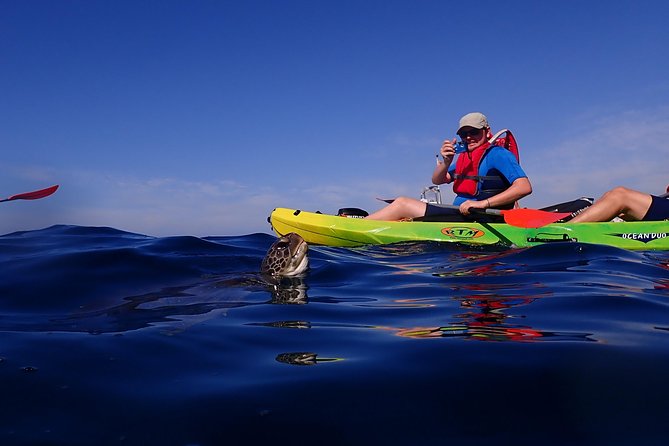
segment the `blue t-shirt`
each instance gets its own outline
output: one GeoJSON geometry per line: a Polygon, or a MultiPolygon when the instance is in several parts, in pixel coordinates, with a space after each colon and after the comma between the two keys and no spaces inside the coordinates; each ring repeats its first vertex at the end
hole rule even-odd
{"type": "MultiPolygon", "coordinates": [[[[479,192],[477,196],[471,196],[464,194],[456,196],[453,202],[454,205],[458,205],[467,200],[484,200],[494,195],[507,188],[516,180],[520,178],[526,178],[527,176],[512,153],[503,147],[493,146],[483,158],[479,167],[479,175],[484,176],[498,176],[502,178],[498,179],[485,179],[479,181],[478,190],[479,192]]],[[[448,172],[453,176],[455,169],[455,164],[454,162],[448,172]]]]}

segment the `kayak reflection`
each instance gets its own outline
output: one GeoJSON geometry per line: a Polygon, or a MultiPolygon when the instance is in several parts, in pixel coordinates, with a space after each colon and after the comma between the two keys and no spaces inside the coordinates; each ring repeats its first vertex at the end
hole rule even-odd
{"type": "Polygon", "coordinates": [[[527,325],[511,324],[505,321],[509,316],[504,311],[511,308],[529,304],[536,299],[522,296],[511,297],[491,296],[487,297],[469,296],[460,300],[460,307],[467,311],[452,316],[460,321],[436,327],[415,327],[398,330],[396,334],[403,337],[418,338],[453,337],[458,337],[482,341],[500,341],[529,342],[555,340],[584,341],[597,342],[591,338],[592,333],[554,332],[537,329],[527,325]]]}

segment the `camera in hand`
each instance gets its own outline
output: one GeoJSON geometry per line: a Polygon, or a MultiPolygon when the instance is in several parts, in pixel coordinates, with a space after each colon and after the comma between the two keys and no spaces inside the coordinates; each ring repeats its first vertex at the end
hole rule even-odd
{"type": "Polygon", "coordinates": [[[458,141],[454,146],[455,152],[456,154],[466,152],[467,150],[467,144],[461,141],[458,141]]]}

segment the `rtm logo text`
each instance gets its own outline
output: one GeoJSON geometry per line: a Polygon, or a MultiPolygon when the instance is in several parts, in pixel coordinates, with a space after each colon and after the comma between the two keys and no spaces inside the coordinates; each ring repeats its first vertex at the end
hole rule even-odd
{"type": "Polygon", "coordinates": [[[484,236],[485,232],[481,230],[473,228],[467,227],[450,227],[441,229],[441,233],[449,237],[461,239],[467,239],[478,238],[484,236]]]}

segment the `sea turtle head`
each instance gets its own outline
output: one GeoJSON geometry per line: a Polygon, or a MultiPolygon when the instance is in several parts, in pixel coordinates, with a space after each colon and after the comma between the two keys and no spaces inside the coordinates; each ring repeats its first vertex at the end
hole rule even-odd
{"type": "Polygon", "coordinates": [[[295,233],[290,233],[281,237],[272,244],[262,262],[261,269],[261,273],[273,276],[295,276],[304,272],[308,266],[308,258],[307,256],[308,246],[302,237],[295,233]]]}

